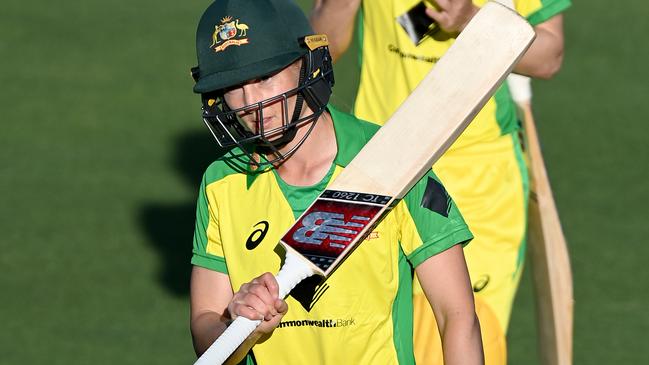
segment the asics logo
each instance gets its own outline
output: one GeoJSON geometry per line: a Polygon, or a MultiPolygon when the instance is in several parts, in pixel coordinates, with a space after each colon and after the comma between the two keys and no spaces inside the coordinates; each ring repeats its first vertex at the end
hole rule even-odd
{"type": "Polygon", "coordinates": [[[267,221],[259,221],[254,227],[262,226],[254,230],[250,235],[247,240],[245,245],[248,250],[252,250],[256,248],[263,240],[268,232],[269,224],[267,221]]]}

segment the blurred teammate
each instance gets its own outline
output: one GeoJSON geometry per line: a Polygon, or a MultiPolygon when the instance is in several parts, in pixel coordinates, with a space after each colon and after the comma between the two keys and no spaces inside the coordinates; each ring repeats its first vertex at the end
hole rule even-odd
{"type": "MultiPolygon", "coordinates": [[[[460,138],[434,166],[434,170],[448,188],[475,236],[473,243],[466,248],[465,253],[476,298],[476,308],[482,328],[486,364],[506,364],[505,338],[513,301],[520,277],[524,258],[528,179],[518,136],[520,126],[516,116],[516,110],[507,86],[503,86],[487,104],[460,138]]],[[[454,0],[427,1],[416,8],[420,0],[315,0],[310,20],[316,31],[329,35],[332,56],[336,59],[348,48],[353,34],[354,20],[357,15],[360,56],[360,83],[355,106],[355,114],[370,121],[385,122],[450,46],[484,1],[454,0]],[[425,34],[415,35],[417,26],[427,20],[433,20],[437,23],[425,34]]],[[[530,49],[516,67],[515,72],[538,78],[551,78],[561,67],[563,51],[563,29],[561,12],[570,6],[570,0],[514,0],[515,9],[536,27],[537,37],[530,49]]],[[[415,350],[418,362],[425,364],[442,364],[442,355],[435,319],[419,288],[415,285],[415,350]]]]}
{"type": "Polygon", "coordinates": [[[301,10],[288,0],[217,0],[204,12],[197,29],[198,67],[192,70],[196,81],[194,91],[201,94],[204,120],[222,148],[233,148],[228,155],[210,165],[204,175],[198,198],[191,281],[191,329],[196,353],[201,355],[237,315],[264,321],[230,358],[230,363],[267,364],[414,364],[412,337],[412,284],[414,268],[428,296],[427,301],[439,315],[448,364],[483,364],[479,324],[475,315],[472,292],[462,248],[472,237],[464,221],[431,170],[385,218],[325,284],[311,281],[297,287],[286,300],[278,299],[277,280],[268,272],[277,272],[282,259],[274,250],[282,234],[353,158],[379,127],[327,106],[334,78],[326,42],[305,36],[314,34],[301,10]],[[440,209],[420,204],[424,198],[444,202],[440,209]]]}

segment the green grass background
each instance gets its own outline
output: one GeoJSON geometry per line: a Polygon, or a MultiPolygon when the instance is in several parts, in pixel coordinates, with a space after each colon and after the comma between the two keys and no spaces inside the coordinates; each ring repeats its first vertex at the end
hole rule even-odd
{"type": "MultiPolygon", "coordinates": [[[[197,20],[209,1],[82,1],[4,0],[0,16],[0,189],[2,195],[0,215],[0,364],[186,364],[194,360],[188,328],[188,279],[195,196],[202,171],[215,155],[215,145],[201,121],[198,97],[192,94],[189,68],[195,64],[194,35],[197,20]]],[[[649,33],[649,4],[638,0],[616,4],[601,0],[578,1],[566,14],[566,60],[561,74],[551,81],[535,83],[535,108],[549,171],[571,251],[575,284],[575,364],[648,364],[649,300],[647,197],[649,83],[647,64],[649,49],[642,38],[649,33]]],[[[536,364],[533,306],[529,276],[525,275],[517,298],[509,335],[511,364],[536,364]]],[[[352,55],[336,66],[337,90],[334,103],[349,109],[357,77],[352,55]]]]}

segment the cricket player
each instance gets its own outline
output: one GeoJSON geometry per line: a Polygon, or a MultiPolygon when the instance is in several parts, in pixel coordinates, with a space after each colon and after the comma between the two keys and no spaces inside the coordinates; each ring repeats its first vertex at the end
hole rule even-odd
{"type": "MultiPolygon", "coordinates": [[[[525,255],[525,239],[528,187],[528,178],[518,135],[520,124],[516,115],[516,107],[505,83],[486,105],[456,142],[434,166],[434,170],[447,186],[475,237],[465,251],[482,330],[486,365],[506,364],[505,337],[525,255]]],[[[422,2],[415,0],[315,0],[310,22],[318,33],[328,34],[334,59],[338,58],[350,44],[356,19],[360,56],[360,83],[354,111],[360,118],[381,123],[386,121],[451,45],[456,37],[486,0],[439,0],[422,2]],[[436,22],[423,34],[414,35],[406,28],[432,21],[436,22]]],[[[535,27],[537,38],[516,67],[515,72],[538,78],[551,78],[561,67],[563,51],[562,12],[571,5],[570,0],[513,0],[515,9],[535,27]]],[[[420,288],[415,285],[415,350],[418,364],[442,364],[442,353],[434,317],[420,288]]]]}
{"type": "Polygon", "coordinates": [[[218,0],[211,4],[200,19],[197,31],[198,66],[192,70],[196,82],[194,92],[201,94],[203,118],[221,147],[232,148],[229,154],[211,164],[205,172],[199,191],[193,247],[191,286],[191,328],[196,354],[201,355],[237,315],[264,321],[230,358],[228,363],[265,364],[415,364],[412,339],[412,294],[413,270],[418,275],[426,297],[438,316],[447,364],[483,364],[483,358],[479,324],[475,312],[472,292],[462,248],[472,237],[460,213],[431,169],[404,197],[326,282],[308,281],[296,287],[284,301],[278,298],[278,285],[271,272],[277,272],[283,257],[274,252],[282,234],[352,159],[379,127],[341,112],[327,104],[333,83],[332,62],[325,42],[310,43],[313,32],[300,8],[288,0],[218,0]]]}

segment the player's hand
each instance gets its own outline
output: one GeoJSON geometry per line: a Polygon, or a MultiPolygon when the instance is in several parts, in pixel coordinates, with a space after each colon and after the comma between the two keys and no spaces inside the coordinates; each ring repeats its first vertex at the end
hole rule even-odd
{"type": "Polygon", "coordinates": [[[242,316],[252,320],[262,320],[262,324],[255,331],[260,334],[270,334],[279,324],[281,319],[288,310],[288,306],[286,302],[278,297],[279,287],[275,277],[269,273],[265,273],[254,279],[250,282],[242,285],[238,292],[234,294],[232,299],[228,306],[228,310],[232,319],[242,316]]]}
{"type": "Polygon", "coordinates": [[[441,29],[448,33],[452,33],[461,32],[464,28],[478,11],[480,9],[473,4],[471,0],[434,0],[437,5],[437,9],[433,8],[426,8],[426,14],[438,23],[441,29]]]}

